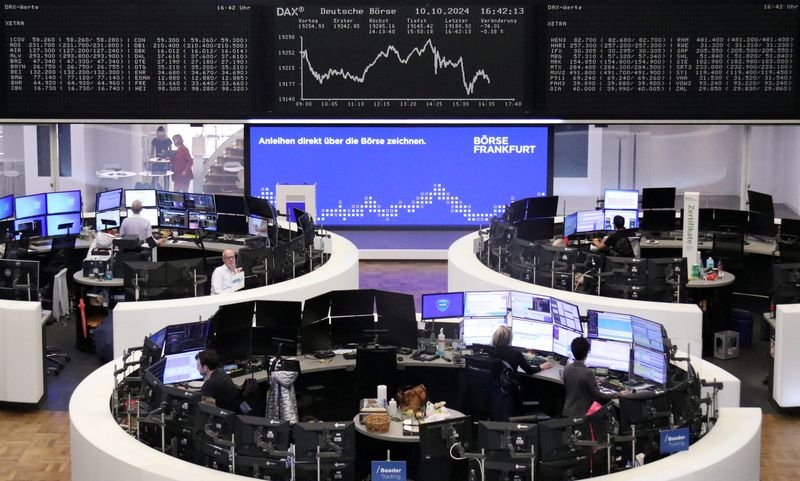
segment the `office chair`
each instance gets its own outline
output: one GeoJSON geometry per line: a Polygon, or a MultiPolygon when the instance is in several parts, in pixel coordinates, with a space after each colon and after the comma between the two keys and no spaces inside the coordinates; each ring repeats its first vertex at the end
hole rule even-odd
{"type": "Polygon", "coordinates": [[[740,270],[743,266],[744,250],[744,234],[737,232],[732,233],[714,233],[712,239],[712,247],[711,256],[716,260],[718,265],[720,260],[724,261],[723,268],[728,271],[740,270]]]}
{"type": "Polygon", "coordinates": [[[475,420],[494,420],[495,398],[499,390],[497,381],[501,367],[500,360],[483,356],[467,355],[465,359],[465,370],[464,374],[465,380],[461,395],[462,400],[461,405],[466,413],[470,414],[475,420]]]}
{"type": "Polygon", "coordinates": [[[398,387],[397,352],[395,347],[387,348],[358,348],[356,353],[355,382],[355,396],[359,399],[376,397],[377,385],[387,385],[387,395],[392,395],[398,387]]]}
{"type": "MultiPolygon", "coordinates": [[[[62,268],[54,277],[52,291],[52,315],[47,324],[48,326],[60,321],[65,321],[70,314],[70,306],[68,289],[67,284],[67,268],[62,268]]],[[[53,346],[45,345],[45,354],[46,360],[51,364],[47,366],[47,372],[51,374],[58,375],[64,367],[65,363],[70,361],[70,356],[65,353],[60,349],[53,346]]]]}
{"type": "Polygon", "coordinates": [[[22,238],[24,239],[10,241],[6,243],[3,258],[4,259],[26,260],[28,258],[29,240],[28,238],[22,238]]]}
{"type": "Polygon", "coordinates": [[[640,239],[640,237],[628,237],[630,244],[634,254],[634,257],[639,258],[641,258],[640,239]]]}

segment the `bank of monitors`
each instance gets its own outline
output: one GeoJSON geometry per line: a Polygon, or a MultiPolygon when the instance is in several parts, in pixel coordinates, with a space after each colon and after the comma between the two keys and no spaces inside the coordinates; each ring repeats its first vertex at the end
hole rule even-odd
{"type": "Polygon", "coordinates": [[[586,367],[600,368],[604,368],[615,371],[628,373],[630,370],[630,358],[631,344],[627,342],[623,342],[598,338],[590,339],[591,348],[585,362],[586,367]]]}
{"type": "Polygon", "coordinates": [[[190,210],[188,213],[188,228],[194,230],[202,230],[214,232],[218,230],[217,225],[217,213],[212,211],[194,211],[190,210]]]}
{"type": "Polygon", "coordinates": [[[628,343],[632,342],[632,316],[624,314],[592,310],[587,310],[587,337],[626,342],[628,343]]]}
{"type": "Polygon", "coordinates": [[[111,210],[95,213],[95,230],[99,232],[106,230],[119,228],[121,224],[121,217],[119,209],[111,210]]]}
{"type": "Polygon", "coordinates": [[[662,386],[667,384],[668,364],[666,354],[662,351],[654,350],[635,344],[634,343],[633,350],[631,372],[632,376],[640,378],[662,386]]]}
{"type": "Polygon", "coordinates": [[[9,195],[0,197],[0,220],[3,220],[11,218],[14,216],[14,199],[13,195],[9,195]]]}
{"type": "Polygon", "coordinates": [[[663,188],[646,188],[642,189],[641,205],[642,209],[674,209],[675,205],[676,187],[665,187],[663,188]]]}
{"type": "Polygon", "coordinates": [[[639,206],[639,190],[608,189],[605,189],[604,194],[604,209],[638,210],[639,206]]]}
{"type": "Polygon", "coordinates": [[[108,190],[110,191],[98,192],[96,196],[95,212],[100,212],[112,210],[120,211],[122,203],[122,196],[123,190],[121,189],[108,190]]]}
{"type": "Polygon", "coordinates": [[[432,320],[446,318],[460,318],[464,316],[464,292],[452,292],[448,293],[425,294],[421,295],[422,313],[421,318],[424,320],[432,320]]]}
{"type": "Polygon", "coordinates": [[[555,298],[551,298],[551,315],[555,324],[566,327],[577,332],[583,332],[583,331],[580,319],[580,314],[578,306],[555,298]]]}
{"type": "Polygon", "coordinates": [[[648,232],[669,232],[675,230],[676,224],[675,210],[644,210],[641,221],[641,230],[648,232]]]}
{"type": "Polygon", "coordinates": [[[486,345],[491,344],[493,334],[499,326],[507,324],[505,317],[469,318],[465,317],[461,323],[461,338],[464,344],[469,346],[476,344],[481,344],[486,345]]]}
{"type": "Polygon", "coordinates": [[[210,194],[188,193],[183,193],[184,203],[184,208],[190,211],[216,212],[214,195],[210,194]]]}
{"type": "Polygon", "coordinates": [[[660,352],[664,352],[664,333],[663,326],[659,323],[631,315],[632,337],[634,344],[640,346],[660,352]]]}
{"type": "Polygon", "coordinates": [[[202,375],[197,371],[197,363],[195,357],[202,350],[196,350],[167,355],[165,356],[166,362],[162,380],[163,384],[170,384],[186,382],[201,379],[202,375]]]}
{"type": "Polygon", "coordinates": [[[153,208],[157,207],[156,192],[154,189],[145,189],[141,190],[135,189],[130,190],[126,189],[124,192],[125,204],[126,208],[130,208],[135,200],[139,200],[146,209],[148,207],[153,208]]]}
{"type": "Polygon", "coordinates": [[[616,216],[620,216],[624,218],[624,229],[637,229],[639,226],[638,210],[632,209],[611,209],[607,208],[604,210],[605,230],[615,230],[614,219],[616,216]]]}
{"type": "Polygon", "coordinates": [[[464,308],[464,317],[505,317],[508,311],[509,291],[474,291],[465,293],[464,308]]]}

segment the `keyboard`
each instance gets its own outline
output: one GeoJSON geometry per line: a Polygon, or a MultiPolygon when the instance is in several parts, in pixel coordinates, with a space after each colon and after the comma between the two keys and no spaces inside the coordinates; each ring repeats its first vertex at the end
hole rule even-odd
{"type": "Polygon", "coordinates": [[[547,359],[543,357],[539,356],[533,356],[531,357],[526,357],[526,360],[528,364],[535,367],[539,367],[543,363],[547,362],[547,359]]]}
{"type": "Polygon", "coordinates": [[[601,381],[598,383],[601,388],[609,391],[616,392],[620,392],[626,389],[626,388],[619,380],[613,379],[611,380],[601,381]]]}

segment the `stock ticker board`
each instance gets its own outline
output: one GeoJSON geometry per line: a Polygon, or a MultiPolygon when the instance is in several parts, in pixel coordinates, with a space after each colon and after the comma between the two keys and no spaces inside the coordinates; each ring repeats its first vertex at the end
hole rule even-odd
{"type": "Polygon", "coordinates": [[[394,118],[518,118],[587,120],[668,119],[797,120],[799,2],[736,0],[704,2],[681,0],[593,0],[470,4],[465,2],[403,3],[380,1],[343,5],[338,2],[214,1],[151,2],[34,0],[3,3],[3,54],[0,70],[5,86],[0,104],[0,117],[7,119],[145,119],[394,118]]]}

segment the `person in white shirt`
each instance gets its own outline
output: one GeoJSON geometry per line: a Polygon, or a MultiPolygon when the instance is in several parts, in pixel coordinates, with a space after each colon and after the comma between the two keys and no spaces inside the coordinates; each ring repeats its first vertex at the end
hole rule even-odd
{"type": "Polygon", "coordinates": [[[230,249],[225,249],[222,255],[223,265],[216,268],[212,274],[211,283],[211,293],[212,295],[235,291],[241,288],[241,284],[244,280],[240,274],[241,269],[236,267],[236,256],[234,251],[230,249]]]}
{"type": "Polygon", "coordinates": [[[135,235],[139,237],[140,241],[144,242],[148,238],[152,237],[152,228],[149,220],[141,215],[142,205],[141,201],[137,199],[132,202],[131,207],[132,214],[124,219],[121,224],[119,232],[121,236],[131,235],[135,235]]]}

